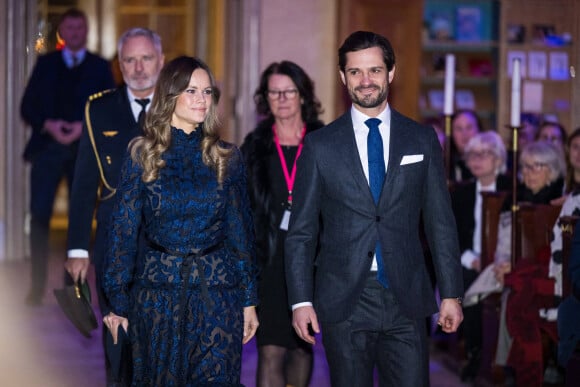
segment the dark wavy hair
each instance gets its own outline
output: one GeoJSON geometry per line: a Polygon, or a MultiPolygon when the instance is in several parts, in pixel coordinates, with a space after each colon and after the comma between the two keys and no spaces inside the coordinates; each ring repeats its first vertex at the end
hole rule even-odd
{"type": "Polygon", "coordinates": [[[381,35],[367,31],[356,31],[347,37],[338,51],[338,57],[339,69],[343,72],[345,71],[346,61],[346,53],[358,51],[374,47],[377,47],[381,49],[383,53],[383,60],[389,73],[394,68],[395,62],[395,55],[391,44],[388,39],[381,35]]]}
{"type": "Polygon", "coordinates": [[[451,121],[452,125],[453,123],[459,116],[464,115],[470,115],[476,122],[479,132],[483,132],[487,130],[486,129],[483,124],[483,122],[477,113],[477,112],[471,109],[458,109],[460,110],[455,111],[451,117],[451,121]]]}
{"type": "Polygon", "coordinates": [[[268,101],[267,95],[269,78],[274,74],[285,75],[289,77],[293,82],[298,90],[301,101],[301,114],[302,118],[305,123],[310,123],[318,120],[318,116],[323,112],[320,102],[315,95],[314,88],[314,83],[311,79],[301,67],[292,61],[283,60],[285,61],[271,63],[262,73],[259,86],[254,94],[254,99],[257,111],[259,114],[271,119],[273,118],[268,101]]]}

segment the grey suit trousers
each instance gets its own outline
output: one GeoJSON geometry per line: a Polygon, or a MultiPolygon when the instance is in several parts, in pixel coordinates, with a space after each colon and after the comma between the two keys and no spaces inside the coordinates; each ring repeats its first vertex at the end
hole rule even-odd
{"type": "Polygon", "coordinates": [[[378,284],[375,273],[369,275],[360,298],[348,319],[338,323],[321,323],[322,337],[330,370],[332,387],[372,387],[375,366],[378,372],[380,386],[416,387],[429,385],[428,364],[428,352],[425,322],[425,318],[412,319],[402,314],[399,306],[392,292],[378,284]]]}

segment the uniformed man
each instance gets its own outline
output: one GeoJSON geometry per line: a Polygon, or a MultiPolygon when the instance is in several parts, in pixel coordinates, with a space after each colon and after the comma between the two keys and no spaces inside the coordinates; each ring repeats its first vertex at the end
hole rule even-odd
{"type": "MultiPolygon", "coordinates": [[[[92,221],[96,205],[96,214],[97,226],[92,257],[96,275],[96,286],[101,314],[106,315],[109,311],[108,305],[100,286],[100,280],[106,245],[106,232],[113,203],[122,162],[126,154],[129,141],[142,133],[142,122],[151,101],[158,76],[164,62],[161,40],[158,34],[145,28],[134,28],[125,32],[120,38],[118,44],[119,65],[125,85],[116,89],[104,91],[91,96],[85,107],[85,112],[76,168],[74,176],[70,202],[66,269],[74,281],[85,282],[89,266],[89,247],[91,239],[92,221]]],[[[109,385],[113,383],[109,371],[107,377],[109,385]]]]}

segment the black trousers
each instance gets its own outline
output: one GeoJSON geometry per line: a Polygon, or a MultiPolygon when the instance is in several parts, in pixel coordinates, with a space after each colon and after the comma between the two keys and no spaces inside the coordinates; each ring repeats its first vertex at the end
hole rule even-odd
{"type": "Polygon", "coordinates": [[[425,323],[425,317],[413,319],[403,315],[393,293],[379,284],[373,274],[368,278],[360,299],[347,320],[337,323],[321,323],[322,337],[329,365],[332,387],[373,387],[373,373],[376,366],[378,373],[380,386],[417,387],[429,385],[429,356],[425,323]]]}
{"type": "Polygon", "coordinates": [[[45,291],[47,276],[47,266],[49,255],[49,226],[58,185],[64,176],[67,180],[69,192],[72,185],[77,148],[76,144],[67,146],[55,143],[51,143],[33,158],[30,177],[30,186],[31,190],[30,205],[31,220],[30,227],[31,275],[31,297],[41,298],[45,291]]]}

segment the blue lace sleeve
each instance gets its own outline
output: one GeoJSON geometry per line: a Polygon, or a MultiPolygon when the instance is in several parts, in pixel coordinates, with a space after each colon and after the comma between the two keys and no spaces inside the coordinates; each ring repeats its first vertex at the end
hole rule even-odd
{"type": "Polygon", "coordinates": [[[116,203],[111,216],[111,227],[108,234],[108,244],[105,257],[103,279],[103,288],[114,313],[121,316],[127,316],[129,308],[129,288],[132,282],[135,264],[137,256],[142,203],[141,190],[144,184],[141,179],[142,169],[128,156],[124,162],[116,195],[116,203]]]}
{"type": "Polygon", "coordinates": [[[239,148],[233,147],[228,177],[229,182],[228,187],[228,198],[226,214],[226,246],[239,258],[238,267],[241,278],[242,302],[244,306],[257,305],[258,301],[257,292],[257,281],[258,267],[255,258],[255,242],[254,229],[247,187],[246,174],[239,148]]]}

